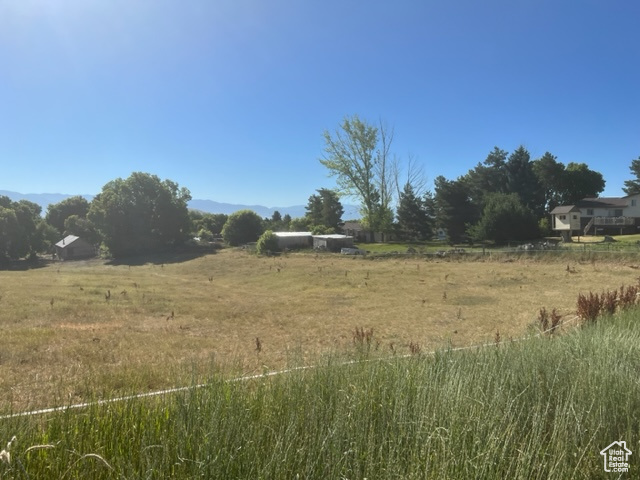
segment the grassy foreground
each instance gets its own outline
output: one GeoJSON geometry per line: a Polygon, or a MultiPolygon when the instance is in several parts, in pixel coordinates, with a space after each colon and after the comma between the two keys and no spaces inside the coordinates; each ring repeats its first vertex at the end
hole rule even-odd
{"type": "Polygon", "coordinates": [[[632,452],[630,472],[622,477],[636,478],[640,451],[640,384],[636,378],[640,367],[640,326],[637,309],[554,338],[542,337],[520,342],[504,342],[477,350],[453,351],[344,364],[336,357],[324,358],[320,367],[267,378],[233,382],[214,376],[207,387],[153,399],[128,401],[44,416],[1,419],[0,434],[7,440],[16,435],[10,450],[11,462],[0,462],[0,478],[241,478],[262,479],[467,478],[566,479],[620,478],[604,471],[600,451],[614,441],[624,440],[632,452]]]}

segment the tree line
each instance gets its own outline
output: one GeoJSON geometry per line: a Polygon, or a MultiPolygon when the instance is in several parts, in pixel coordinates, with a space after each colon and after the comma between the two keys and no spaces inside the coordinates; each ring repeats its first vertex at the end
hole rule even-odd
{"type": "Polygon", "coordinates": [[[74,196],[49,206],[43,218],[41,206],[26,200],[15,202],[4,196],[0,196],[0,262],[24,258],[36,258],[38,253],[53,253],[53,245],[68,235],[75,235],[101,247],[104,254],[114,257],[122,257],[170,250],[180,246],[194,237],[206,242],[221,238],[232,246],[256,241],[265,230],[307,230],[316,233],[333,233],[339,231],[344,211],[336,193],[328,189],[320,189],[310,196],[304,218],[295,218],[275,212],[271,218],[262,218],[253,211],[243,210],[230,215],[205,213],[187,208],[191,196],[189,190],[170,180],[163,180],[152,174],[136,172],[126,179],[118,178],[107,183],[91,202],[80,196],[74,196]]]}
{"type": "MultiPolygon", "coordinates": [[[[442,176],[435,177],[433,192],[424,189],[425,182],[423,172],[411,162],[403,169],[400,161],[390,152],[394,132],[381,122],[374,124],[355,115],[345,118],[334,132],[324,131],[325,145],[324,154],[319,160],[336,179],[339,193],[358,198],[361,206],[362,221],[365,227],[375,231],[393,233],[403,239],[426,239],[432,237],[435,227],[445,231],[451,244],[466,241],[492,241],[498,243],[522,240],[530,240],[551,234],[549,214],[557,205],[573,204],[585,197],[596,197],[604,190],[605,182],[602,174],[592,170],[584,163],[571,162],[565,165],[549,152],[534,160],[523,145],[510,153],[497,147],[490,151],[485,159],[465,174],[451,181],[442,176]]],[[[630,169],[636,179],[625,182],[625,194],[640,193],[640,158],[632,161],[630,169]]]]}
{"type": "MultiPolygon", "coordinates": [[[[334,132],[324,131],[325,149],[320,161],[336,179],[337,189],[320,188],[309,197],[305,216],[296,219],[275,211],[271,218],[262,218],[248,209],[230,215],[205,213],[187,209],[191,196],[188,189],[148,173],[136,172],[126,179],[119,178],[108,182],[91,202],[78,195],[49,206],[43,219],[41,206],[26,200],[15,202],[0,195],[0,261],[29,257],[35,258],[38,253],[51,252],[54,244],[67,235],[76,235],[102,248],[109,256],[120,257],[168,250],[184,244],[190,238],[197,237],[205,241],[221,238],[231,246],[254,242],[266,231],[309,231],[315,234],[341,233],[344,212],[340,199],[344,195],[359,199],[362,227],[366,230],[391,234],[403,240],[426,240],[432,238],[436,228],[444,230],[450,242],[490,240],[497,243],[533,239],[550,234],[549,213],[555,206],[574,203],[585,197],[595,197],[605,189],[604,177],[583,163],[571,162],[565,165],[549,152],[534,160],[522,145],[510,153],[497,147],[465,174],[451,181],[442,176],[435,177],[433,193],[427,189],[423,169],[411,158],[404,164],[392,153],[393,131],[382,122],[374,125],[354,115],[345,119],[334,132]]],[[[625,182],[624,193],[640,193],[640,157],[631,162],[630,169],[635,178],[625,182]]]]}

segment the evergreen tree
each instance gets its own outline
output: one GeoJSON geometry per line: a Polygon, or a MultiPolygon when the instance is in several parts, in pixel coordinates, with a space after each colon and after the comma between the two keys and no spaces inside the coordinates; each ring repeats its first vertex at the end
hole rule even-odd
{"type": "Polygon", "coordinates": [[[627,195],[629,195],[640,193],[640,156],[631,162],[630,169],[635,178],[630,180],[625,180],[623,190],[627,195]]]}
{"type": "Polygon", "coordinates": [[[450,242],[457,243],[465,239],[466,233],[467,225],[476,223],[480,217],[480,211],[477,204],[472,201],[469,194],[470,190],[463,176],[453,181],[448,181],[443,175],[435,178],[435,193],[434,202],[437,226],[446,230],[450,242]]]}
{"type": "Polygon", "coordinates": [[[516,193],[507,194],[497,193],[487,195],[482,216],[478,223],[469,228],[469,233],[475,241],[491,240],[499,244],[503,244],[509,241],[518,241],[536,239],[539,235],[538,225],[534,213],[522,203],[519,197],[516,193]]]}
{"type": "Polygon", "coordinates": [[[405,239],[420,240],[424,240],[430,237],[432,233],[432,227],[425,200],[416,195],[411,184],[407,182],[399,198],[399,203],[396,214],[400,233],[405,239]]]}
{"type": "Polygon", "coordinates": [[[318,193],[310,196],[306,209],[306,216],[311,225],[323,226],[338,231],[342,220],[342,216],[344,212],[342,205],[336,192],[325,188],[317,189],[318,193]]]}

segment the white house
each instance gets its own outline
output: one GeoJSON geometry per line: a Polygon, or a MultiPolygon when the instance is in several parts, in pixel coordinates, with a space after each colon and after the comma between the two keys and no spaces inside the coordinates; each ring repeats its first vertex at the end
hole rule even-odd
{"type": "Polygon", "coordinates": [[[626,234],[637,233],[640,226],[640,193],[623,197],[605,197],[585,198],[579,201],[574,205],[557,206],[551,213],[552,217],[552,229],[558,232],[568,241],[573,234],[626,234]]]}

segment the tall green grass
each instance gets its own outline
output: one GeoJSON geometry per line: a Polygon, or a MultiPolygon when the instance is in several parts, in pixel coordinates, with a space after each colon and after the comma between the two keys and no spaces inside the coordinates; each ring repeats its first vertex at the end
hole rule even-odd
{"type": "Polygon", "coordinates": [[[630,477],[637,476],[640,451],[640,325],[637,311],[630,311],[558,337],[543,337],[521,342],[506,342],[476,350],[456,351],[444,350],[435,354],[342,364],[338,357],[325,358],[319,367],[256,380],[230,382],[214,375],[207,387],[153,399],[133,400],[43,416],[1,419],[0,433],[8,442],[14,434],[18,439],[10,446],[11,462],[0,461],[0,478],[162,479],[166,478],[337,479],[416,479],[420,478],[475,479],[582,479],[607,478],[599,452],[613,441],[624,440],[632,451],[630,477]]]}

